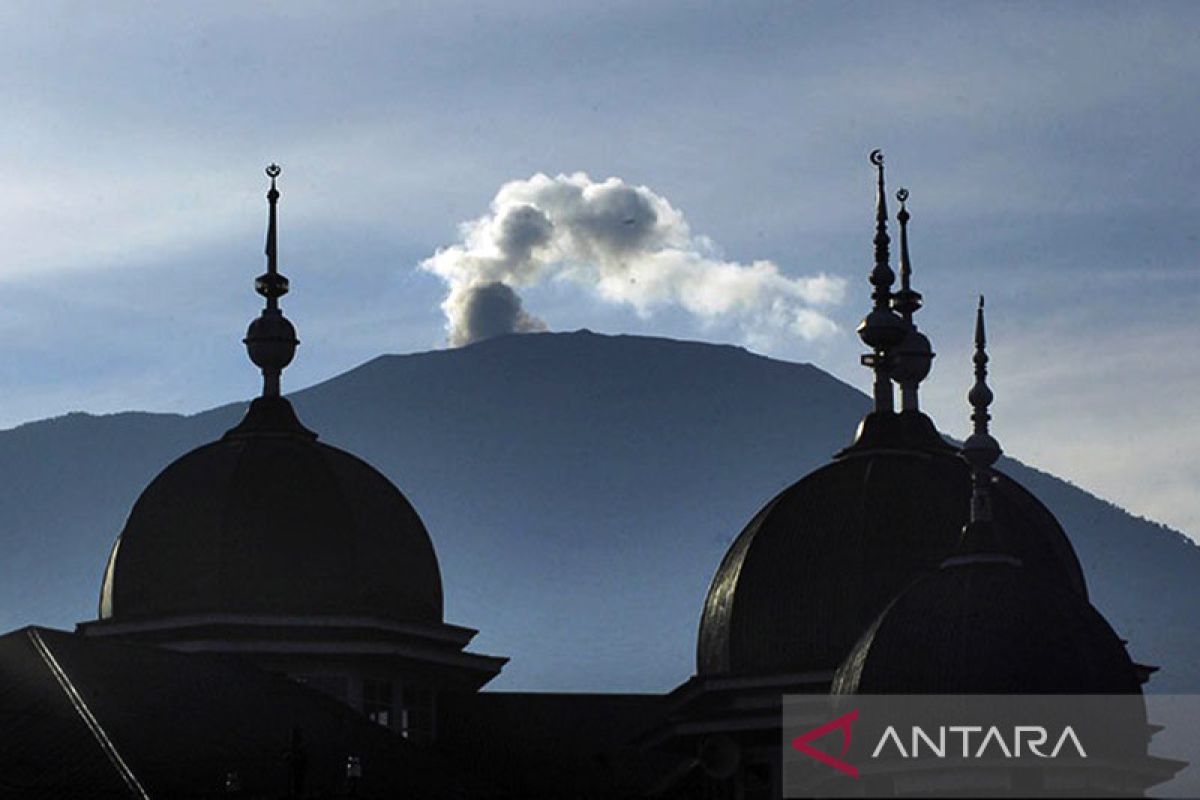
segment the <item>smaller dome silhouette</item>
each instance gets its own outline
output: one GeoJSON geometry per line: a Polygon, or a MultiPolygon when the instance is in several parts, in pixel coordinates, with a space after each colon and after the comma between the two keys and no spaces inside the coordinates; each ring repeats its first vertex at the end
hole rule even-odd
{"type": "Polygon", "coordinates": [[[834,676],[833,693],[1056,694],[1115,694],[1140,693],[1139,675],[1121,640],[1097,610],[1081,596],[1041,580],[1012,557],[979,555],[965,557],[917,581],[901,593],[867,630],[834,676]]]}

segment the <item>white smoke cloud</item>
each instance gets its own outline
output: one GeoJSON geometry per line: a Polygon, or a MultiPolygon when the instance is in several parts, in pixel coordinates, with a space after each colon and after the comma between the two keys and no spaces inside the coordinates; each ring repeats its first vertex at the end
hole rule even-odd
{"type": "Polygon", "coordinates": [[[811,277],[788,277],[772,261],[734,262],[722,259],[710,240],[692,233],[682,214],[663,197],[644,186],[632,186],[615,177],[597,183],[584,173],[552,177],[542,174],[504,184],[491,202],[489,213],[460,226],[461,242],[439,250],[420,267],[441,277],[450,288],[443,303],[450,345],[457,346],[504,333],[544,329],[546,325],[525,311],[515,290],[551,280],[567,280],[588,288],[604,301],[628,305],[645,317],[668,305],[682,308],[705,323],[728,319],[738,325],[749,343],[764,344],[783,334],[813,340],[833,334],[837,327],[820,309],[842,301],[845,280],[822,273],[811,277]]]}

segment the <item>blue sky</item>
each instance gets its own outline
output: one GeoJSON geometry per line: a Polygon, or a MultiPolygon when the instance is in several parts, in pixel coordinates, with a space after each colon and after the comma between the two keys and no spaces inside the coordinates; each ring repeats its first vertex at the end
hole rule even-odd
{"type": "Polygon", "coordinates": [[[38,4],[1,7],[0,248],[0,425],[76,411],[194,411],[254,394],[259,384],[239,341],[260,303],[249,287],[262,266],[264,164],[282,163],[281,266],[294,287],[284,304],[303,341],[284,387],[308,386],[378,354],[444,347],[443,281],[418,266],[439,249],[460,243],[460,225],[485,215],[500,186],[541,173],[614,177],[666,199],[713,258],[741,265],[766,260],[797,281],[822,274],[845,280],[845,299],[820,310],[838,329],[818,338],[752,335],[729,318],[701,316],[668,302],[644,310],[606,300],[583,282],[552,280],[522,290],[525,307],[556,331],[580,328],[740,343],[784,359],[810,361],[865,389],[853,328],[866,309],[873,189],[867,151],[885,149],[891,187],[908,186],[916,285],[928,303],[917,319],[939,353],[924,392],[926,407],[948,434],[965,433],[971,315],[976,293],[988,294],[998,436],[1009,453],[1147,516],[1200,536],[1200,430],[1192,410],[1200,389],[1196,339],[1200,103],[1200,6],[1193,3],[494,3],[38,4]]]}

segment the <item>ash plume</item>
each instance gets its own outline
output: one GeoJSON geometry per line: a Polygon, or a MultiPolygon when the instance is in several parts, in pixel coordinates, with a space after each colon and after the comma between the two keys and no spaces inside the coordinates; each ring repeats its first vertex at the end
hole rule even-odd
{"type": "Polygon", "coordinates": [[[710,239],[693,234],[680,211],[647,187],[630,185],[615,177],[597,183],[584,173],[551,177],[540,173],[528,179],[508,182],[499,189],[486,215],[460,225],[461,242],[439,249],[419,266],[445,280],[449,291],[441,306],[446,315],[449,345],[459,346],[501,334],[546,329],[544,323],[524,310],[517,290],[555,279],[579,284],[604,301],[627,305],[644,317],[668,305],[683,309],[705,324],[727,319],[738,325],[748,343],[764,345],[785,334],[812,341],[832,334],[837,327],[820,309],[842,301],[845,280],[822,273],[807,277],[788,277],[770,260],[742,263],[723,259],[710,239]]]}
{"type": "Polygon", "coordinates": [[[521,299],[511,287],[499,281],[483,283],[452,287],[443,305],[449,318],[460,322],[449,328],[448,339],[450,346],[455,347],[505,334],[546,330],[543,322],[524,311],[521,299]]]}

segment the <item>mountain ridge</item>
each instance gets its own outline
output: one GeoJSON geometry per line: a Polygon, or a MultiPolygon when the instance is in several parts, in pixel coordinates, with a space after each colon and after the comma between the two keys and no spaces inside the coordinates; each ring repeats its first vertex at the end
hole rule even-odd
{"type": "MultiPolygon", "coordinates": [[[[393,479],[425,519],[441,561],[449,621],[480,629],[475,648],[512,658],[496,689],[663,691],[690,676],[702,597],[726,547],[762,505],[848,443],[869,399],[815,366],[769,359],[734,346],[581,332],[502,337],[459,349],[383,355],[290,395],[302,420],[328,443],[354,452],[393,479]]],[[[139,491],[169,462],[234,425],[246,405],[235,402],[190,415],[132,412],[104,415],[72,414],[0,431],[0,528],[11,556],[0,567],[0,620],[5,630],[32,622],[63,626],[92,617],[106,555],[139,491]]],[[[1136,659],[1165,667],[1150,686],[1159,692],[1200,688],[1200,648],[1189,612],[1200,600],[1200,550],[1176,530],[1139,518],[1051,475],[1006,458],[1000,467],[1040,497],[1060,519],[1081,558],[1094,601],[1126,639],[1136,659]]]]}

